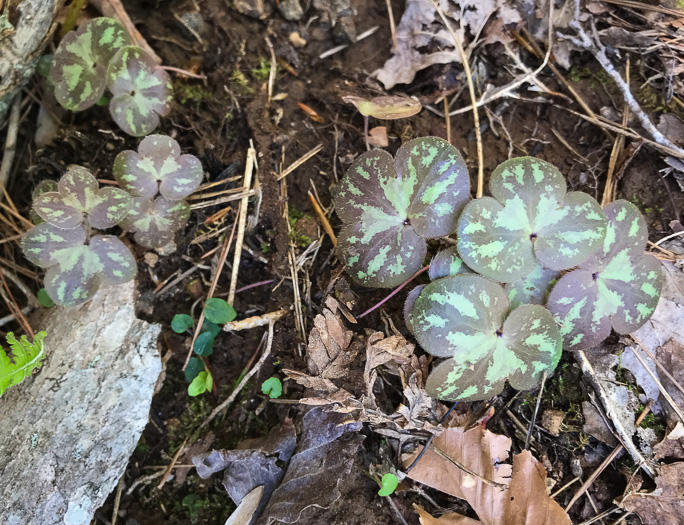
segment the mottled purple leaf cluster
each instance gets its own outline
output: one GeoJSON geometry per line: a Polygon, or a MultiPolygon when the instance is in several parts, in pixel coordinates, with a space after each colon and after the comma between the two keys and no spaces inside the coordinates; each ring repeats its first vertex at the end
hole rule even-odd
{"type": "Polygon", "coordinates": [[[140,137],[149,134],[158,126],[159,117],[168,113],[172,96],[172,86],[169,75],[157,66],[153,58],[143,50],[131,44],[130,37],[122,25],[114,19],[102,17],[90,20],[64,37],[55,53],[50,75],[55,85],[55,96],[62,106],[72,111],[82,111],[96,104],[108,89],[112,96],[109,106],[112,117],[122,130],[131,135],[140,137]]]}
{"type": "Polygon", "coordinates": [[[384,287],[400,285],[421,267],[427,251],[426,238],[456,234],[456,245],[435,255],[429,267],[430,284],[418,286],[409,293],[403,310],[407,325],[427,352],[446,359],[434,369],[427,382],[428,393],[441,399],[467,401],[488,399],[502,391],[506,380],[517,389],[530,389],[556,368],[562,349],[581,350],[599,344],[612,330],[624,335],[636,330],[654,313],[660,295],[662,278],[659,261],[645,252],[648,231],[638,208],[626,201],[617,201],[603,209],[590,195],[568,191],[564,177],[552,164],[530,157],[511,159],[495,169],[490,178],[490,196],[469,201],[468,177],[460,155],[449,145],[437,138],[416,139],[401,147],[395,158],[377,149],[360,156],[351,166],[337,192],[336,207],[344,224],[338,248],[349,273],[359,284],[384,287]]]}

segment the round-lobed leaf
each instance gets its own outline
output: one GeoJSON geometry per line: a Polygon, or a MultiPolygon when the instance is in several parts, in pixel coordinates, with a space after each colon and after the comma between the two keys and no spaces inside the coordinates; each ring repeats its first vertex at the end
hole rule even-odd
{"type": "Polygon", "coordinates": [[[95,104],[101,97],[105,91],[107,75],[107,67],[111,59],[118,50],[130,44],[130,38],[124,27],[117,20],[102,17],[90,20],[79,27],[77,31],[70,31],[62,40],[53,58],[50,76],[55,85],[55,97],[64,108],[73,111],[81,111],[95,104]]]}
{"type": "Polygon", "coordinates": [[[134,197],[131,201],[131,207],[128,215],[121,224],[121,228],[135,233],[134,238],[139,245],[149,248],[161,248],[173,240],[174,234],[186,224],[190,215],[190,209],[186,201],[169,201],[160,196],[153,200],[143,197],[134,197]]]}
{"type": "Polygon", "coordinates": [[[178,201],[188,196],[198,188],[202,180],[203,174],[201,163],[195,156],[188,154],[181,155],[180,145],[170,137],[162,135],[152,135],[142,139],[137,152],[130,150],[123,151],[116,157],[113,168],[113,175],[123,189],[135,196],[152,198],[159,192],[162,196],[171,201],[178,201]]]}
{"type": "Polygon", "coordinates": [[[98,258],[102,266],[99,271],[99,275],[104,285],[113,285],[122,284],[129,281],[134,278],[137,272],[137,266],[135,258],[126,245],[117,237],[112,236],[98,235],[90,239],[89,247],[90,251],[98,258]]]}
{"type": "Polygon", "coordinates": [[[505,287],[510,303],[510,309],[512,310],[523,304],[533,304],[544,305],[551,290],[560,276],[560,272],[546,268],[538,264],[530,274],[523,278],[506,284],[505,287]]]}
{"type": "Polygon", "coordinates": [[[221,331],[221,327],[218,325],[205,319],[203,322],[200,332],[201,333],[207,332],[211,333],[214,338],[218,336],[221,331]]]}
{"type": "Polygon", "coordinates": [[[267,395],[272,399],[276,399],[281,396],[283,391],[282,384],[279,378],[275,377],[271,377],[263,382],[261,388],[263,393],[267,395]]]}
{"type": "Polygon", "coordinates": [[[494,198],[486,197],[470,202],[463,211],[458,223],[458,251],[465,263],[476,272],[500,282],[511,282],[525,277],[531,273],[539,263],[546,267],[557,271],[571,268],[581,263],[598,250],[606,232],[606,218],[598,203],[587,194],[576,192],[566,193],[566,184],[560,172],[549,163],[532,157],[521,157],[504,162],[494,170],[490,183],[490,190],[494,198]]]}
{"type": "Polygon", "coordinates": [[[210,322],[217,324],[225,324],[235,319],[236,313],[233,307],[224,300],[219,298],[209,298],[206,302],[204,309],[205,318],[210,322]]]}
{"type": "Polygon", "coordinates": [[[501,392],[506,380],[515,388],[523,390],[531,388],[540,382],[544,371],[550,373],[557,365],[562,350],[562,337],[553,316],[543,307],[536,305],[522,305],[506,316],[510,304],[505,292],[499,284],[477,275],[457,275],[436,280],[425,287],[414,304],[411,321],[417,340],[426,351],[436,356],[451,358],[436,367],[427,380],[426,389],[429,394],[440,399],[464,401],[485,400],[501,392]]]}
{"type": "Polygon", "coordinates": [[[135,46],[122,47],[112,58],[107,69],[107,86],[113,95],[110,104],[110,114],[119,127],[125,132],[133,136],[143,136],[148,135],[156,129],[159,123],[159,116],[165,116],[170,110],[170,103],[172,99],[172,85],[169,75],[162,69],[158,68],[154,60],[143,50],[135,46]]]}
{"type": "Polygon", "coordinates": [[[403,311],[405,321],[406,325],[410,332],[415,334],[412,323],[412,314],[415,303],[423,289],[424,289],[426,285],[419,285],[409,292],[405,301],[403,311]]]}
{"type": "Polygon", "coordinates": [[[60,263],[60,258],[61,254],[73,248],[77,248],[85,244],[87,235],[85,229],[80,225],[72,229],[66,230],[61,229],[49,223],[42,223],[32,228],[22,237],[21,244],[22,251],[27,259],[34,264],[41,267],[46,268],[60,263]]]}
{"type": "Polygon", "coordinates": [[[194,322],[191,316],[187,314],[176,314],[172,319],[171,324],[171,328],[175,333],[182,334],[194,326],[194,322]]]}
{"type": "Polygon", "coordinates": [[[203,332],[198,335],[195,341],[193,347],[194,352],[200,356],[205,357],[210,356],[213,352],[214,336],[209,332],[203,332]]]}
{"type": "Polygon", "coordinates": [[[188,361],[188,365],[184,372],[185,377],[188,382],[192,382],[202,371],[205,371],[205,367],[204,363],[201,358],[193,357],[188,361]]]}
{"type": "Polygon", "coordinates": [[[420,268],[427,251],[425,238],[444,236],[455,230],[458,216],[469,197],[469,179],[465,163],[457,150],[443,139],[427,137],[406,142],[398,151],[395,159],[382,150],[373,150],[358,157],[347,172],[335,197],[336,210],[345,225],[339,236],[339,252],[352,278],[365,286],[392,287],[402,283],[420,268]]]}
{"type": "Polygon", "coordinates": [[[428,273],[431,280],[435,280],[441,278],[461,274],[469,274],[474,273],[465,264],[458,254],[456,246],[438,252],[432,259],[428,273]]]}
{"type": "Polygon", "coordinates": [[[123,220],[128,213],[131,202],[131,197],[127,192],[119,188],[108,188],[100,189],[97,181],[87,168],[79,166],[71,166],[60,180],[57,186],[57,191],[42,192],[34,198],[33,209],[37,215],[47,222],[60,228],[67,229],[73,228],[85,222],[98,229],[106,229],[114,226],[123,220]]]}
{"type": "Polygon", "coordinates": [[[576,269],[561,278],[550,293],[547,306],[560,324],[566,350],[581,350],[597,345],[610,334],[611,327],[621,334],[627,334],[639,328],[651,317],[659,301],[663,280],[661,265],[655,257],[644,253],[647,239],[647,229],[645,221],[636,206],[623,199],[612,203],[605,208],[608,224],[606,235],[601,249],[576,269]]]}

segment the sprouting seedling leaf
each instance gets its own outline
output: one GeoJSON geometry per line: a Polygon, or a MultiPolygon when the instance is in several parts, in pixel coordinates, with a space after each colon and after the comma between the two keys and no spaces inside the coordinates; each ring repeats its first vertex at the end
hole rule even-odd
{"type": "Polygon", "coordinates": [[[550,163],[531,157],[521,157],[504,162],[495,169],[490,180],[490,190],[494,198],[486,197],[470,202],[463,211],[458,224],[458,250],[465,263],[478,273],[501,282],[511,282],[531,274],[538,263],[550,269],[561,270],[576,266],[598,250],[605,234],[606,219],[598,203],[588,195],[580,192],[566,193],[566,183],[560,172],[550,163]]]}
{"type": "Polygon", "coordinates": [[[282,384],[279,378],[275,377],[271,377],[263,382],[261,388],[263,393],[267,395],[272,399],[278,399],[282,394],[282,384]]]}
{"type": "Polygon", "coordinates": [[[211,332],[206,331],[199,334],[194,343],[193,347],[193,351],[198,355],[204,357],[210,356],[213,352],[214,337],[211,332]]]}
{"type": "Polygon", "coordinates": [[[36,297],[38,301],[42,306],[46,308],[50,308],[55,305],[54,301],[51,299],[45,288],[42,288],[37,291],[36,297]]]}
{"type": "Polygon", "coordinates": [[[405,118],[415,115],[421,111],[422,106],[419,101],[409,97],[392,95],[393,96],[383,96],[367,99],[355,96],[346,96],[342,97],[344,102],[353,104],[363,116],[391,120],[405,118]]]}
{"type": "Polygon", "coordinates": [[[560,272],[548,269],[538,264],[530,274],[523,278],[506,284],[505,287],[510,303],[510,309],[512,310],[523,304],[533,304],[544,305],[551,290],[560,276],[560,272]]]}
{"type": "Polygon", "coordinates": [[[81,25],[77,31],[71,31],[62,39],[53,59],[50,75],[55,84],[55,96],[60,104],[65,108],[72,111],[81,111],[95,104],[104,93],[107,79],[107,68],[111,59],[118,50],[130,44],[130,37],[122,25],[116,20],[109,18],[95,18],[81,25]]]}
{"type": "Polygon", "coordinates": [[[425,287],[414,304],[411,321],[417,340],[426,351],[436,356],[450,358],[436,367],[428,378],[426,388],[428,394],[439,399],[464,401],[485,400],[501,392],[506,380],[515,388],[522,390],[531,388],[540,382],[544,371],[550,373],[557,365],[562,349],[562,337],[553,316],[543,307],[536,305],[523,305],[508,314],[509,302],[506,294],[499,284],[477,275],[457,275],[436,280],[425,287]]]}
{"type": "Polygon", "coordinates": [[[549,296],[547,307],[555,316],[560,324],[566,350],[579,350],[589,348],[603,341],[610,333],[611,327],[620,334],[627,334],[639,328],[651,317],[658,303],[662,287],[663,277],[659,261],[654,257],[644,253],[647,240],[647,229],[645,221],[636,206],[623,199],[612,203],[605,208],[605,213],[608,218],[607,232],[601,249],[576,269],[562,277],[555,286],[549,296]]]}
{"type": "Polygon", "coordinates": [[[193,357],[188,361],[188,365],[184,372],[185,377],[188,382],[192,382],[197,376],[201,372],[205,370],[205,365],[201,358],[193,357]]]}
{"type": "Polygon", "coordinates": [[[127,192],[119,188],[108,188],[100,189],[97,181],[88,169],[80,166],[71,166],[60,180],[57,186],[57,191],[44,192],[34,198],[33,208],[36,214],[49,223],[60,228],[66,229],[73,228],[85,222],[98,229],[106,229],[114,226],[123,220],[128,213],[131,203],[131,197],[127,192]]]}
{"type": "Polygon", "coordinates": [[[188,154],[181,155],[180,145],[172,138],[162,135],[152,135],[142,139],[137,152],[130,150],[123,151],[116,157],[113,168],[113,175],[123,189],[135,196],[151,198],[159,193],[170,201],[178,201],[193,193],[200,185],[203,175],[201,163],[195,156],[188,154]]]}
{"type": "Polygon", "coordinates": [[[122,47],[112,58],[107,69],[107,86],[113,95],[110,104],[110,114],[119,127],[125,132],[133,136],[143,136],[148,135],[156,129],[159,123],[159,116],[165,116],[170,110],[170,103],[172,99],[172,85],[169,75],[163,70],[158,68],[153,58],[140,48],[133,46],[122,47]]]}
{"type": "Polygon", "coordinates": [[[193,397],[194,397],[208,391],[211,391],[213,384],[213,379],[210,373],[206,371],[202,371],[194,378],[188,388],[188,394],[193,397]]]}
{"type": "Polygon", "coordinates": [[[0,345],[0,397],[4,394],[9,387],[19,384],[35,370],[41,366],[41,362],[44,357],[44,350],[43,341],[47,334],[43,331],[36,333],[32,344],[24,335],[18,341],[12,332],[7,333],[6,339],[11,351],[9,356],[0,345]]]}
{"type": "Polygon", "coordinates": [[[209,298],[206,302],[204,309],[205,317],[208,321],[217,324],[225,324],[235,319],[236,313],[233,307],[224,300],[219,298],[209,298]]]}
{"type": "Polygon", "coordinates": [[[347,172],[335,197],[337,213],[345,224],[338,239],[338,251],[354,281],[366,286],[391,287],[399,285],[420,268],[427,251],[425,238],[444,236],[454,231],[458,216],[469,197],[469,180],[465,163],[457,150],[444,140],[432,137],[411,140],[399,149],[395,159],[382,150],[373,150],[358,157],[347,172]]]}
{"type": "Polygon", "coordinates": [[[171,327],[173,331],[177,333],[182,334],[194,326],[194,322],[191,316],[187,314],[176,314],[172,319],[171,323],[171,327]]]}
{"type": "Polygon", "coordinates": [[[187,222],[190,215],[190,209],[186,201],[169,201],[162,197],[151,199],[143,197],[134,197],[131,201],[131,207],[127,216],[121,223],[121,227],[127,231],[134,232],[136,244],[149,248],[161,248],[173,240],[175,232],[182,228],[187,222]]]}
{"type": "Polygon", "coordinates": [[[87,240],[87,235],[83,226],[64,230],[48,223],[43,223],[29,230],[21,240],[23,253],[31,262],[47,269],[45,280],[45,289],[55,303],[62,306],[74,306],[85,302],[90,299],[101,285],[113,285],[125,283],[133,279],[137,271],[135,258],[121,240],[113,236],[98,235],[87,240]]]}
{"type": "Polygon", "coordinates": [[[439,278],[461,274],[469,274],[474,273],[465,264],[458,254],[456,246],[438,252],[432,260],[428,272],[430,279],[434,281],[439,278]]]}
{"type": "Polygon", "coordinates": [[[392,495],[396,489],[398,485],[398,479],[396,475],[391,473],[388,473],[382,476],[381,483],[381,487],[379,491],[378,490],[378,495],[383,497],[392,495]]]}

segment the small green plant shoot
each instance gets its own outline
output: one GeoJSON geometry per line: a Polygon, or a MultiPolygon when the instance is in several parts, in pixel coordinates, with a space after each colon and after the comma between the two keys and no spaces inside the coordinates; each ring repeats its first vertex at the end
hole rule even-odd
{"type": "Polygon", "coordinates": [[[275,377],[271,377],[263,382],[261,387],[262,393],[268,395],[270,399],[275,399],[279,398],[282,394],[283,389],[282,384],[279,378],[275,377]]]}
{"type": "Polygon", "coordinates": [[[33,343],[29,342],[26,336],[22,336],[18,341],[13,333],[9,332],[6,336],[7,342],[11,351],[9,356],[0,345],[0,397],[4,394],[9,387],[19,384],[35,370],[41,366],[41,362],[44,357],[44,350],[43,341],[46,336],[46,332],[40,332],[36,334],[33,343]]]}
{"type": "Polygon", "coordinates": [[[633,332],[651,317],[658,303],[663,279],[658,260],[644,252],[647,239],[646,223],[636,207],[625,201],[614,202],[603,210],[593,198],[583,192],[567,192],[565,179],[553,165],[532,157],[510,159],[495,169],[490,178],[490,196],[468,201],[469,183],[462,160],[451,146],[436,138],[412,140],[399,149],[393,166],[389,154],[375,149],[356,159],[341,182],[335,205],[344,224],[338,247],[349,274],[363,286],[398,286],[421,267],[426,253],[425,238],[457,234],[456,245],[435,255],[429,267],[430,284],[418,286],[409,292],[404,308],[405,322],[425,351],[445,359],[434,368],[425,385],[429,394],[440,399],[459,401],[486,400],[501,392],[506,382],[521,391],[535,386],[557,366],[562,350],[583,350],[604,341],[612,329],[621,334],[633,332]]]}
{"type": "Polygon", "coordinates": [[[396,475],[391,473],[386,473],[388,474],[384,474],[381,480],[381,487],[379,491],[378,490],[378,495],[384,497],[389,496],[394,493],[394,492],[398,486],[398,479],[396,475]]]}

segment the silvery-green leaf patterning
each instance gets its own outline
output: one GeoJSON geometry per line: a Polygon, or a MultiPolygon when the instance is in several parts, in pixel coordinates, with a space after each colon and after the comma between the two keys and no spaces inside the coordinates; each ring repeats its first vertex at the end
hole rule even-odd
{"type": "Polygon", "coordinates": [[[64,36],[54,56],[50,74],[55,86],[55,96],[60,104],[65,108],[72,111],[81,111],[95,104],[103,95],[106,87],[107,69],[110,59],[121,48],[130,44],[130,37],[122,25],[116,20],[109,18],[95,18],[81,25],[77,31],[71,31],[64,36]]]}
{"type": "Polygon", "coordinates": [[[135,240],[139,245],[149,248],[161,248],[173,240],[175,232],[182,228],[188,221],[190,214],[190,209],[186,201],[170,201],[161,196],[154,199],[139,197],[133,198],[130,212],[120,226],[128,231],[135,232],[135,240]]]}
{"type": "Polygon", "coordinates": [[[571,268],[581,263],[598,250],[605,235],[606,219],[598,203],[588,195],[580,192],[566,193],[566,183],[560,172],[550,163],[531,157],[522,157],[504,162],[495,169],[490,180],[490,190],[494,198],[486,197],[472,201],[465,208],[458,222],[458,250],[465,263],[476,272],[500,282],[511,282],[529,275],[539,263],[548,269],[559,270],[571,268]]]}
{"type": "Polygon", "coordinates": [[[510,308],[514,309],[523,304],[533,304],[544,305],[551,290],[560,276],[560,272],[548,269],[538,264],[532,272],[524,278],[508,283],[505,287],[510,303],[510,308]]]}
{"type": "Polygon", "coordinates": [[[153,132],[159,124],[159,116],[165,116],[170,110],[170,103],[172,99],[172,85],[169,75],[162,69],[158,68],[154,60],[143,50],[134,46],[128,46],[119,50],[110,61],[107,73],[107,86],[113,95],[109,108],[112,118],[123,131],[133,136],[144,136],[153,132]]]}
{"type": "Polygon", "coordinates": [[[477,275],[457,275],[436,280],[423,288],[413,307],[410,323],[421,346],[432,355],[450,358],[434,368],[426,383],[427,394],[440,399],[464,401],[485,400],[501,392],[506,380],[516,389],[524,390],[534,387],[541,381],[543,372],[551,373],[555,368],[561,355],[562,339],[559,329],[552,315],[543,307],[536,305],[522,305],[506,316],[509,306],[507,295],[499,284],[477,275]]]}
{"type": "Polygon", "coordinates": [[[121,187],[135,196],[151,198],[159,193],[168,200],[173,201],[180,200],[188,196],[198,188],[202,180],[203,172],[201,163],[195,156],[188,154],[181,155],[180,145],[172,138],[162,135],[150,135],[141,141],[137,151],[127,150],[122,152],[116,157],[113,168],[113,175],[121,187]]]}
{"type": "Polygon", "coordinates": [[[560,324],[566,350],[582,350],[598,344],[610,334],[611,327],[621,334],[627,334],[639,328],[651,317],[659,300],[663,279],[660,262],[654,257],[644,253],[647,240],[647,226],[637,207],[623,199],[609,205],[604,209],[609,222],[602,248],[576,269],[562,277],[552,290],[546,306],[555,316],[560,324]]]}
{"type": "Polygon", "coordinates": [[[116,237],[99,235],[88,240],[86,230],[80,225],[71,229],[61,229],[49,223],[43,223],[29,230],[22,239],[22,248],[27,259],[39,266],[46,268],[45,287],[48,294],[55,303],[64,306],[73,306],[84,303],[91,298],[101,285],[110,285],[121,284],[134,278],[137,268],[135,259],[123,242],[116,237]]]}
{"type": "Polygon", "coordinates": [[[96,229],[104,229],[112,227],[122,221],[129,211],[131,199],[130,195],[122,189],[108,187],[100,190],[97,180],[86,168],[79,166],[71,166],[60,180],[55,191],[46,191],[34,196],[34,211],[43,220],[60,228],[69,229],[86,222],[96,229]]]}
{"type": "Polygon", "coordinates": [[[469,274],[474,273],[465,264],[458,254],[456,246],[442,250],[437,253],[430,263],[430,267],[428,271],[428,275],[432,281],[442,277],[446,277],[461,274],[469,274]]]}
{"type": "Polygon", "coordinates": [[[394,160],[389,153],[377,149],[366,153],[357,158],[347,172],[335,197],[336,212],[345,224],[338,239],[338,251],[353,279],[363,286],[392,287],[400,284],[420,268],[427,251],[425,238],[444,236],[454,231],[458,216],[469,197],[469,180],[465,163],[457,150],[444,140],[432,137],[411,140],[399,149],[394,160]]]}

